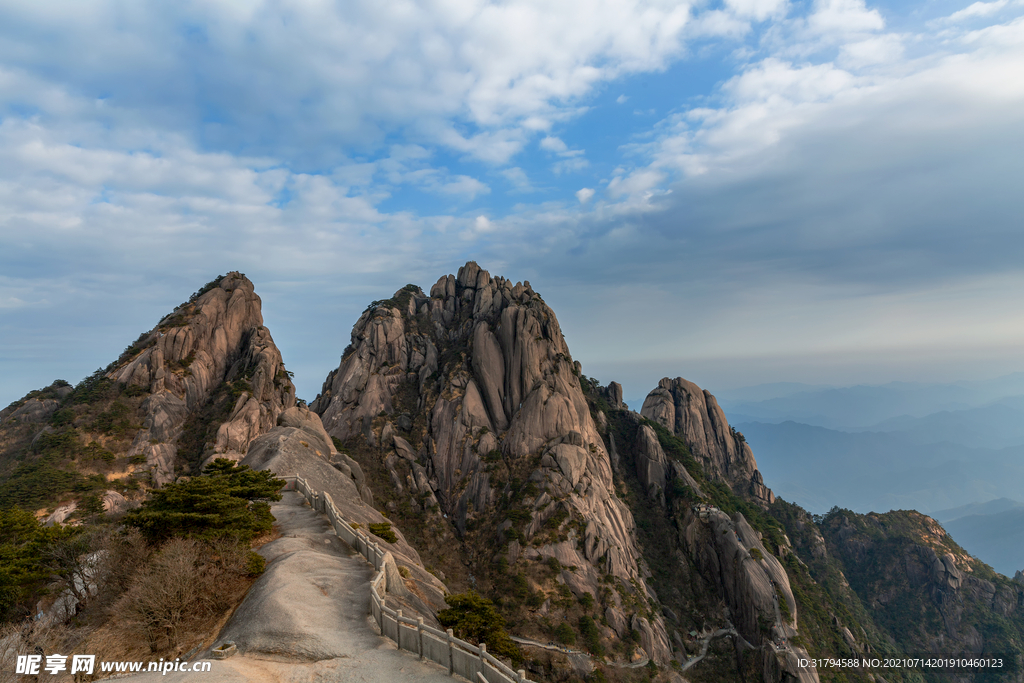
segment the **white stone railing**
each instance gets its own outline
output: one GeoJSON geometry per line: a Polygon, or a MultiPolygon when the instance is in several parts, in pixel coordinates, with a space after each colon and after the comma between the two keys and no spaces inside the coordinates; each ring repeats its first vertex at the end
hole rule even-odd
{"type": "Polygon", "coordinates": [[[387,588],[386,561],[394,562],[388,551],[381,549],[379,543],[361,529],[357,529],[340,515],[329,494],[315,491],[304,478],[296,475],[279,477],[287,482],[283,490],[296,490],[304,496],[314,510],[326,515],[338,537],[360,553],[373,565],[376,573],[370,583],[370,611],[382,634],[396,643],[400,650],[405,650],[447,667],[450,675],[457,674],[475,683],[533,683],[525,677],[525,670],[516,671],[486,652],[486,643],[475,645],[455,637],[452,630],[442,631],[424,624],[422,617],[414,619],[402,615],[402,610],[392,610],[386,606],[384,598],[387,588]]]}

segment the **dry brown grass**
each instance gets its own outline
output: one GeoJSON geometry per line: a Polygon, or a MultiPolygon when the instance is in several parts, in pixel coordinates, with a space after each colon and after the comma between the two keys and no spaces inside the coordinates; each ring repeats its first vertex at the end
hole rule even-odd
{"type": "MultiPolygon", "coordinates": [[[[69,652],[75,639],[75,633],[69,626],[62,624],[46,625],[35,622],[24,622],[22,623],[9,623],[0,628],[0,683],[12,683],[24,681],[26,677],[15,673],[18,655],[64,652],[69,652]]],[[[70,680],[70,675],[65,679],[47,674],[43,676],[54,681],[70,680]]]]}
{"type": "MultiPolygon", "coordinates": [[[[76,674],[75,683],[101,678],[100,661],[143,661],[181,657],[210,648],[254,580],[246,575],[247,547],[228,540],[212,542],[175,538],[156,551],[149,549],[136,529],[109,538],[105,544],[106,556],[103,589],[74,619],[72,624],[44,626],[34,622],[17,625],[10,624],[0,631],[0,683],[25,679],[14,674],[17,654],[96,654],[97,668],[91,676],[76,674]]],[[[58,683],[72,680],[71,674],[54,676],[47,673],[39,678],[58,683]]]]}
{"type": "Polygon", "coordinates": [[[153,652],[175,650],[204,630],[206,626],[234,608],[252,583],[245,572],[248,548],[226,541],[211,544],[192,539],[175,538],[167,542],[145,570],[137,574],[121,597],[111,609],[125,638],[142,638],[153,652]]]}

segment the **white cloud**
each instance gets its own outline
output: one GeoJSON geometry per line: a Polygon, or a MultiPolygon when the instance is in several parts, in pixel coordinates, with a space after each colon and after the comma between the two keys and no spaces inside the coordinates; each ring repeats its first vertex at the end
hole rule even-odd
{"type": "MultiPolygon", "coordinates": [[[[934,35],[900,22],[901,34],[886,33],[883,12],[857,0],[820,0],[807,15],[799,3],[737,0],[698,13],[669,0],[542,3],[538,0],[405,3],[147,5],[125,14],[113,0],[61,4],[61,13],[31,2],[5,9],[12,21],[0,27],[0,296],[5,313],[27,315],[41,306],[62,322],[81,311],[98,321],[140,281],[155,291],[170,281],[189,292],[217,272],[240,267],[266,288],[332,288],[330,303],[381,299],[407,280],[427,284],[471,257],[508,276],[555,279],[590,295],[595,271],[638,294],[691,307],[705,306],[696,329],[735,330],[736,313],[759,310],[746,292],[769,290],[801,309],[800,292],[829,290],[840,308],[860,290],[911,287],[924,280],[1017,268],[1023,256],[1017,227],[1024,88],[1024,20],[1010,20],[969,31],[949,23],[1007,15],[1019,2],[972,4],[934,35]],[[658,107],[673,114],[629,138],[618,154],[571,148],[564,140],[587,140],[574,128],[594,92],[636,72],[662,70],[687,53],[684,39],[694,36],[712,51],[727,46],[720,87],[658,107]],[[603,179],[558,178],[557,199],[505,208],[484,179],[504,178],[519,192],[534,191],[547,163],[554,174],[619,167],[603,179]],[[407,200],[406,187],[440,196],[445,205],[487,197],[494,205],[434,215],[407,200]]],[[[273,322],[286,306],[266,315],[276,337],[289,331],[273,322]]],[[[337,360],[331,341],[320,373],[337,360]]],[[[678,329],[666,324],[664,337],[679,340],[678,329]]],[[[329,336],[345,336],[347,319],[329,336]]]]}
{"type": "MultiPolygon", "coordinates": [[[[277,3],[244,10],[228,0],[196,4],[139,6],[126,14],[115,0],[63,4],[60,11],[28,5],[6,7],[8,31],[0,25],[0,63],[21,63],[38,78],[36,100],[54,83],[70,83],[77,92],[105,99],[153,125],[187,129],[213,145],[235,150],[258,148],[257,154],[297,153],[313,166],[336,157],[333,151],[346,146],[373,147],[401,128],[419,144],[447,146],[491,163],[504,163],[520,150],[531,133],[549,129],[551,121],[578,114],[578,102],[600,84],[635,72],[661,69],[683,51],[682,32],[689,17],[689,5],[671,0],[569,0],[554,4],[523,0],[497,4],[483,0],[394,4],[360,0],[339,4],[277,3]]],[[[61,107],[50,99],[49,111],[61,107]]]]}
{"type": "Polygon", "coordinates": [[[952,14],[942,19],[948,23],[958,23],[965,20],[988,17],[993,15],[1011,5],[1019,5],[1022,3],[1009,0],[996,0],[992,2],[975,2],[967,7],[952,14]]]}
{"type": "Polygon", "coordinates": [[[783,14],[787,6],[787,0],[725,0],[725,5],[735,14],[740,17],[753,19],[757,21],[763,21],[773,16],[783,14]]]}
{"type": "Polygon", "coordinates": [[[867,9],[864,0],[816,0],[813,13],[809,16],[808,21],[811,28],[822,33],[845,35],[856,33],[878,31],[884,29],[885,23],[879,11],[874,9],[867,9]]]}
{"type": "Polygon", "coordinates": [[[552,165],[552,171],[557,175],[578,172],[589,166],[589,161],[579,156],[572,156],[559,161],[552,165]]]}
{"type": "Polygon", "coordinates": [[[869,65],[893,63],[901,59],[904,53],[903,40],[899,35],[887,34],[843,45],[840,50],[839,62],[846,66],[856,68],[869,65]]]}
{"type": "Polygon", "coordinates": [[[22,300],[12,296],[0,296],[0,309],[9,309],[20,308],[29,304],[22,300]]]}
{"type": "Polygon", "coordinates": [[[655,189],[667,178],[666,174],[654,169],[641,169],[624,176],[615,176],[608,182],[607,192],[614,200],[626,197],[635,200],[645,201],[653,196],[655,189]]]}
{"type": "Polygon", "coordinates": [[[474,198],[480,194],[486,194],[490,193],[490,188],[485,184],[473,178],[463,175],[458,175],[438,186],[439,190],[447,194],[462,195],[470,199],[474,198]]]}
{"type": "Polygon", "coordinates": [[[517,191],[524,192],[529,192],[536,191],[525,171],[519,167],[513,167],[501,171],[501,175],[512,184],[517,191]]]}
{"type": "Polygon", "coordinates": [[[751,32],[751,25],[743,18],[738,18],[734,13],[721,10],[709,10],[696,15],[686,30],[691,36],[704,38],[713,37],[739,39],[751,32]]]}
{"type": "Polygon", "coordinates": [[[560,138],[549,136],[542,139],[539,144],[540,148],[552,152],[559,153],[567,151],[568,147],[560,138]]]}
{"type": "Polygon", "coordinates": [[[624,104],[629,98],[624,94],[620,94],[615,100],[617,104],[624,104]]]}

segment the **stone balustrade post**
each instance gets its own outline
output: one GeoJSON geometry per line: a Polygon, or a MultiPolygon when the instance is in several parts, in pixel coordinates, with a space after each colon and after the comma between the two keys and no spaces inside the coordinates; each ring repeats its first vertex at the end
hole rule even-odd
{"type": "Polygon", "coordinates": [[[402,648],[401,637],[401,628],[402,610],[398,609],[396,612],[396,640],[399,650],[403,649],[402,648]]]}
{"type": "Polygon", "coordinates": [[[424,622],[423,617],[418,617],[417,620],[418,647],[419,649],[419,658],[421,661],[424,657],[423,630],[424,622]]]}
{"type": "MultiPolygon", "coordinates": [[[[479,672],[481,676],[484,676],[483,672],[486,671],[486,664],[487,666],[486,657],[486,643],[482,642],[479,644],[480,672],[479,672]]],[[[486,680],[486,677],[483,678],[486,680]]]]}
{"type": "Polygon", "coordinates": [[[453,629],[450,628],[446,630],[448,647],[448,670],[449,676],[454,676],[454,659],[453,655],[454,643],[454,636],[453,629]]]}
{"type": "Polygon", "coordinates": [[[526,674],[525,670],[520,669],[517,673],[517,683],[524,683],[524,682],[526,678],[526,674]]]}

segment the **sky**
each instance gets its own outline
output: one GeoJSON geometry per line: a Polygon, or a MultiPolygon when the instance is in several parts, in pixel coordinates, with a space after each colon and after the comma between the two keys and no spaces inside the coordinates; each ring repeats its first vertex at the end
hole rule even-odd
{"type": "Polygon", "coordinates": [[[393,0],[141,3],[124,0],[0,2],[0,405],[59,378],[75,382],[111,361],[134,339],[211,278],[234,269],[247,273],[264,301],[263,315],[305,399],[314,398],[365,305],[411,283],[428,286],[472,258],[494,274],[530,282],[557,313],[572,353],[590,377],[623,383],[627,397],[643,397],[662,376],[684,376],[713,391],[769,382],[844,384],[975,379],[1024,370],[1024,0],[881,2],[854,0],[574,1],[393,0]]]}

